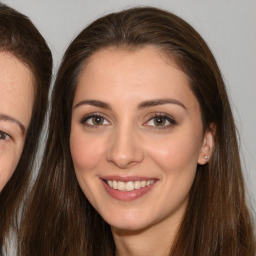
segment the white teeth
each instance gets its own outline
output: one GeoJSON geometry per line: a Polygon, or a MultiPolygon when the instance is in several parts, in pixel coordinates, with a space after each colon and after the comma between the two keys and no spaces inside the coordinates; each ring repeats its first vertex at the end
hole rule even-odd
{"type": "Polygon", "coordinates": [[[107,180],[107,183],[111,188],[116,189],[122,191],[132,191],[136,189],[136,190],[144,187],[152,185],[154,182],[154,180],[146,181],[145,180],[141,181],[130,181],[126,182],[111,180],[107,180]]]}
{"type": "Polygon", "coordinates": [[[110,187],[112,188],[113,186],[113,182],[110,180],[107,181],[107,182],[110,187]]]}
{"type": "Polygon", "coordinates": [[[113,181],[113,188],[116,189],[118,188],[117,183],[117,181],[113,181]]]}
{"type": "Polygon", "coordinates": [[[125,182],[118,181],[117,184],[117,189],[123,191],[125,191],[126,186],[125,182]]]}
{"type": "Polygon", "coordinates": [[[134,190],[134,182],[130,181],[131,182],[127,182],[125,187],[127,191],[131,191],[134,190]]]}
{"type": "Polygon", "coordinates": [[[136,189],[140,189],[141,187],[141,182],[139,181],[135,181],[134,184],[134,188],[136,189]]]}

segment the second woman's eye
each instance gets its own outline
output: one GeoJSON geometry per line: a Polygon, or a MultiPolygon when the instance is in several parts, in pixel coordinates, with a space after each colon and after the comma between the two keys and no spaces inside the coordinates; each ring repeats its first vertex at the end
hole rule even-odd
{"type": "Polygon", "coordinates": [[[157,115],[153,117],[150,120],[145,123],[145,125],[149,126],[153,126],[159,128],[166,128],[172,125],[176,124],[175,120],[172,118],[168,116],[164,115],[157,115]]]}
{"type": "Polygon", "coordinates": [[[98,115],[89,115],[91,116],[87,116],[82,119],[81,122],[82,123],[85,125],[90,126],[98,126],[109,125],[110,123],[110,122],[106,120],[107,119],[102,116],[98,115]]]}

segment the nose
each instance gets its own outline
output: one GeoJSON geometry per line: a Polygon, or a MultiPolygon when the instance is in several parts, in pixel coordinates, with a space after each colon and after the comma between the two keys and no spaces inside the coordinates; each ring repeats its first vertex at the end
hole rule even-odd
{"type": "Polygon", "coordinates": [[[143,161],[144,157],[144,154],[142,145],[140,142],[139,136],[136,136],[136,132],[134,130],[126,128],[121,128],[117,130],[117,131],[113,133],[111,138],[110,141],[107,155],[107,159],[110,163],[111,162],[121,169],[124,169],[129,168],[143,161]]]}

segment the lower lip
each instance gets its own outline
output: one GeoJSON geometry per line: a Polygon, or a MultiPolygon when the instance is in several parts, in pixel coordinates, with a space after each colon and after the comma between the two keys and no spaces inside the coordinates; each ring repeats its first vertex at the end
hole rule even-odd
{"type": "Polygon", "coordinates": [[[112,197],[118,200],[125,201],[129,201],[137,199],[144,195],[151,190],[155,183],[155,182],[151,185],[139,189],[135,189],[132,191],[122,191],[109,187],[107,183],[102,180],[103,185],[108,194],[112,197]]]}

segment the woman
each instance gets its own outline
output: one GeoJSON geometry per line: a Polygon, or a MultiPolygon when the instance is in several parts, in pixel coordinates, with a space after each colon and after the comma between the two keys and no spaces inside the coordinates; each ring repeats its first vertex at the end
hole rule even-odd
{"type": "Polygon", "coordinates": [[[51,53],[44,39],[28,18],[9,7],[0,3],[0,206],[0,248],[1,248],[7,235],[11,229],[16,227],[17,215],[21,202],[28,189],[28,184],[34,161],[45,114],[47,109],[47,98],[51,79],[52,61],[51,53]]]}
{"type": "Polygon", "coordinates": [[[234,122],[224,83],[214,57],[200,35],[187,23],[173,14],[154,8],[134,8],[100,18],[83,30],[74,40],[66,51],[57,76],[52,97],[52,108],[47,145],[41,169],[30,205],[27,209],[27,219],[23,224],[23,255],[150,255],[245,256],[254,256],[255,244],[250,216],[246,205],[243,179],[240,162],[234,122]]]}

